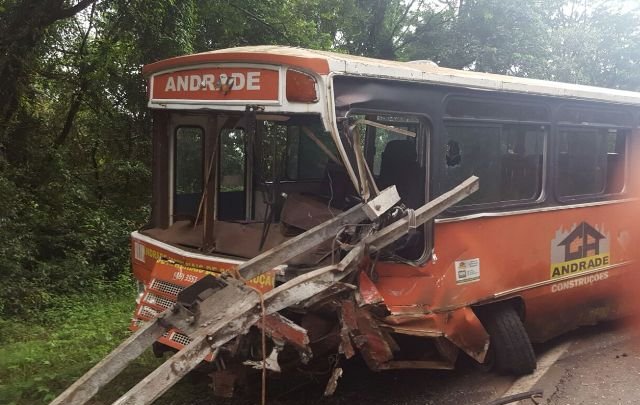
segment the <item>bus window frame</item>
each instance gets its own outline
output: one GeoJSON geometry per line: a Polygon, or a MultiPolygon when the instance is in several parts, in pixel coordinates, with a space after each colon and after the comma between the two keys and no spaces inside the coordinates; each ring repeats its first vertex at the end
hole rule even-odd
{"type": "MultiPolygon", "coordinates": [[[[503,94],[495,95],[482,95],[470,93],[463,93],[457,92],[444,95],[441,103],[442,107],[442,120],[467,120],[474,121],[478,120],[494,122],[533,123],[531,124],[546,124],[550,125],[553,121],[553,106],[543,101],[524,100],[518,99],[522,97],[508,97],[503,94]],[[522,108],[542,108],[546,113],[547,121],[533,120],[520,120],[505,118],[482,116],[462,116],[462,117],[447,115],[448,105],[451,103],[459,100],[483,103],[481,102],[501,103],[522,108]]],[[[527,95],[526,97],[533,98],[537,96],[527,95]]]]}
{"type": "MultiPolygon", "coordinates": [[[[347,120],[356,115],[361,115],[368,117],[375,115],[398,116],[413,117],[418,119],[418,131],[416,132],[417,154],[419,164],[424,169],[423,173],[424,177],[424,199],[425,203],[431,200],[433,188],[432,186],[433,166],[433,160],[431,155],[433,148],[434,135],[435,129],[433,120],[429,115],[422,112],[381,110],[376,109],[351,108],[344,116],[347,120]],[[422,139],[423,145],[417,144],[422,139]]],[[[404,262],[413,265],[421,266],[430,261],[433,256],[433,251],[435,239],[435,233],[434,221],[433,219],[423,224],[424,240],[424,244],[422,254],[417,259],[413,260],[405,259],[404,262]]],[[[373,160],[370,163],[367,155],[370,141],[366,140],[370,126],[367,126],[366,136],[364,145],[366,162],[372,174],[373,172],[373,160]]],[[[348,161],[349,163],[355,166],[355,162],[348,161]]],[[[372,154],[371,159],[375,158],[372,154]]],[[[354,153],[349,153],[350,156],[354,153]]]]}
{"type": "MultiPolygon", "coordinates": [[[[455,205],[445,211],[444,215],[453,217],[464,216],[477,213],[517,209],[528,210],[550,203],[549,178],[554,174],[555,170],[551,155],[554,151],[555,127],[554,114],[557,110],[552,101],[542,96],[531,95],[495,94],[478,94],[471,92],[454,91],[443,96],[441,102],[441,112],[440,119],[441,129],[446,136],[448,122],[466,123],[470,125],[479,124],[506,124],[539,125],[547,127],[547,132],[544,140],[541,183],[540,188],[540,194],[537,199],[493,202],[465,205],[459,206],[455,205]],[[446,114],[448,103],[462,99],[477,102],[488,101],[494,103],[502,103],[510,105],[516,105],[523,108],[542,108],[546,113],[547,121],[529,120],[519,120],[502,118],[473,116],[463,117],[457,117],[446,114]]],[[[432,159],[434,163],[440,166],[433,172],[440,179],[445,178],[445,159],[443,154],[432,159]]],[[[437,147],[442,148],[445,144],[445,136],[441,136],[437,147]]],[[[447,192],[439,186],[439,194],[447,192]]],[[[479,185],[482,187],[482,178],[479,185]]]]}
{"type": "Polygon", "coordinates": [[[624,199],[629,197],[629,175],[630,161],[629,157],[631,137],[633,133],[633,128],[628,126],[618,126],[610,124],[585,124],[581,125],[576,123],[558,122],[555,126],[553,156],[553,164],[554,170],[552,186],[554,196],[557,202],[564,205],[569,205],[585,203],[624,199]],[[625,139],[624,182],[621,192],[609,193],[604,192],[608,184],[605,183],[602,192],[569,196],[561,196],[559,192],[558,183],[559,179],[558,174],[558,163],[560,155],[560,147],[559,143],[560,137],[560,133],[563,128],[568,128],[576,130],[583,129],[615,129],[620,131],[624,131],[625,139]]]}
{"type": "MultiPolygon", "coordinates": [[[[544,126],[547,130],[544,136],[542,152],[542,170],[540,184],[539,194],[535,199],[499,201],[471,204],[459,206],[455,205],[444,212],[453,215],[465,214],[505,209],[520,208],[525,209],[542,205],[548,201],[548,179],[550,175],[550,170],[549,166],[550,162],[551,145],[552,134],[554,125],[550,122],[528,121],[502,120],[475,118],[455,118],[443,117],[442,122],[442,127],[445,136],[441,137],[444,145],[444,141],[448,136],[447,129],[449,123],[454,123],[458,126],[463,126],[470,127],[477,126],[488,127],[505,124],[529,126],[544,126]]],[[[440,169],[438,174],[442,180],[445,176],[444,157],[437,160],[441,165],[440,169]]],[[[482,179],[480,179],[480,187],[482,187],[482,179]]],[[[447,190],[440,190],[443,192],[447,190]]]]}

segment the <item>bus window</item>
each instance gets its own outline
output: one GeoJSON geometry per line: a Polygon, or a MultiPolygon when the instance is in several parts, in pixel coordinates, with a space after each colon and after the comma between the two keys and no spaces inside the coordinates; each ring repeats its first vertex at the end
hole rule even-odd
{"type": "MultiPolygon", "coordinates": [[[[395,186],[403,204],[408,208],[415,209],[424,204],[426,199],[426,165],[425,151],[427,147],[428,129],[423,125],[418,117],[412,116],[371,114],[363,115],[358,114],[349,116],[355,124],[354,131],[358,131],[360,144],[367,164],[372,173],[378,189],[382,190],[390,186],[395,186]]],[[[427,258],[426,252],[430,250],[431,242],[427,235],[431,233],[431,223],[427,223],[396,243],[393,250],[394,254],[393,260],[421,261],[427,258]]]]}
{"type": "Polygon", "coordinates": [[[203,185],[203,148],[204,132],[202,128],[191,126],[181,126],[176,129],[174,141],[175,148],[174,195],[174,200],[173,207],[175,220],[181,217],[195,217],[203,185]]]}
{"type": "Polygon", "coordinates": [[[616,193],[620,193],[624,186],[625,167],[626,135],[623,130],[602,128],[564,128],[559,131],[558,147],[556,189],[559,197],[573,197],[616,193]]]}
{"type": "Polygon", "coordinates": [[[377,187],[381,190],[392,185],[396,186],[403,203],[410,208],[417,208],[425,202],[424,173],[424,167],[421,163],[424,159],[425,140],[426,132],[417,117],[413,116],[379,115],[358,115],[350,115],[351,120],[356,123],[354,130],[360,134],[360,146],[363,150],[366,161],[374,177],[377,187]]]}
{"type": "Polygon", "coordinates": [[[462,202],[459,206],[505,202],[530,201],[538,199],[542,190],[543,156],[545,141],[548,131],[547,126],[535,125],[503,124],[497,123],[483,126],[458,124],[447,124],[447,137],[445,149],[444,189],[451,189],[473,174],[480,178],[480,189],[462,202]]]}
{"type": "Polygon", "coordinates": [[[220,155],[218,207],[218,219],[223,220],[245,220],[246,185],[246,135],[244,130],[240,129],[223,129],[220,135],[220,155]]]}

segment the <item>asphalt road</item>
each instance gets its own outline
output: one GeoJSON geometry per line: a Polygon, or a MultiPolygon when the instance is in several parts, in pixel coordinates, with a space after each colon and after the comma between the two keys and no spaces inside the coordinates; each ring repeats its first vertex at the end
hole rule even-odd
{"type": "Polygon", "coordinates": [[[583,329],[565,338],[570,342],[567,350],[535,385],[545,390],[546,404],[559,405],[583,405],[640,404],[640,321],[627,319],[623,322],[611,323],[583,329]]]}

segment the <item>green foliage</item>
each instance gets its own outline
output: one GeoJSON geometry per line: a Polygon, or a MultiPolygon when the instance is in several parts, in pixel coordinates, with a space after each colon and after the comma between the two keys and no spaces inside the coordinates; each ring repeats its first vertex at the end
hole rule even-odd
{"type": "MultiPolygon", "coordinates": [[[[0,403],[4,405],[24,405],[47,404],[125,339],[129,334],[128,327],[136,291],[130,276],[123,276],[111,283],[102,285],[99,292],[58,298],[54,306],[35,314],[28,320],[6,319],[0,318],[0,403]]],[[[111,403],[159,365],[165,359],[157,359],[149,349],[131,364],[99,393],[93,403],[111,403]]],[[[171,388],[156,404],[180,404],[197,399],[203,401],[210,399],[210,389],[206,384],[211,381],[205,376],[196,388],[191,381],[184,381],[171,388]]]]}
{"type": "Polygon", "coordinates": [[[99,292],[68,297],[58,297],[54,306],[33,315],[28,321],[0,319],[0,404],[29,404],[50,402],[60,391],[70,384],[117,345],[128,333],[127,329],[129,316],[131,312],[135,289],[130,277],[122,277],[109,285],[103,286],[99,292]]]}

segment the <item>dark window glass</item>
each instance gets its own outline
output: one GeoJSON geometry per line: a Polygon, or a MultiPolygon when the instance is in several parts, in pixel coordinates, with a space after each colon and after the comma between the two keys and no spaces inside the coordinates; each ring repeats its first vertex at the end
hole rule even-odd
{"type": "Polygon", "coordinates": [[[502,202],[534,200],[540,196],[543,170],[543,154],[546,135],[548,131],[546,126],[530,125],[495,124],[487,126],[449,124],[447,128],[447,140],[444,153],[445,157],[444,162],[445,166],[443,184],[445,191],[453,188],[471,175],[479,176],[480,186],[479,190],[461,202],[458,206],[502,202]]]}
{"type": "Polygon", "coordinates": [[[557,172],[556,188],[558,196],[565,197],[615,193],[621,192],[624,186],[625,168],[626,136],[625,131],[616,129],[596,128],[565,128],[560,130],[558,141],[557,172]]]}
{"type": "Polygon", "coordinates": [[[484,99],[480,100],[453,98],[446,103],[445,114],[450,117],[461,118],[475,118],[501,120],[524,121],[535,121],[546,122],[550,121],[549,114],[546,108],[542,106],[530,105],[525,105],[517,103],[484,99]]]}
{"type": "Polygon", "coordinates": [[[624,111],[619,111],[603,109],[596,109],[569,107],[561,107],[558,112],[558,119],[561,123],[584,124],[607,124],[621,127],[634,125],[633,116],[624,111]]]}
{"type": "Polygon", "coordinates": [[[198,127],[185,127],[178,127],[175,134],[175,163],[174,196],[174,214],[179,215],[194,215],[196,210],[199,199],[202,192],[203,182],[203,144],[204,134],[202,128],[198,127]]]}

